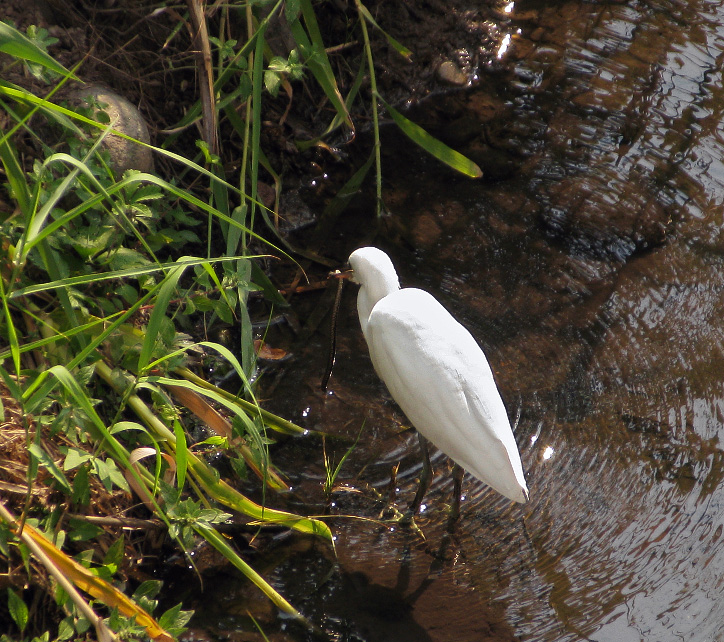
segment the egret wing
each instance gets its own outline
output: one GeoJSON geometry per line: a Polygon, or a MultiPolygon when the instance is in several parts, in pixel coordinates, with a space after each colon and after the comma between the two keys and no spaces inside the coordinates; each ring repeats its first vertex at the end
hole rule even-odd
{"type": "Polygon", "coordinates": [[[367,328],[367,341],[374,367],[393,397],[412,423],[421,433],[466,470],[506,496],[517,501],[525,501],[526,492],[520,459],[504,406],[485,355],[467,330],[461,325],[428,293],[411,287],[390,294],[379,301],[372,310],[367,328]]]}

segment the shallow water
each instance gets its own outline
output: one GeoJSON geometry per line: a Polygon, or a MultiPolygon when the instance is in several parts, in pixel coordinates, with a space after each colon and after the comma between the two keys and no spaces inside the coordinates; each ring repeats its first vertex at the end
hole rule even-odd
{"type": "MultiPolygon", "coordinates": [[[[517,4],[499,33],[514,36],[505,61],[482,70],[477,87],[433,98],[410,115],[482,164],[487,177],[478,183],[457,178],[389,134],[385,142],[386,201],[392,213],[388,249],[405,284],[429,288],[472,331],[486,350],[514,425],[532,498],[526,506],[512,505],[467,476],[462,516],[455,539],[446,543],[442,533],[451,484],[445,458],[435,458],[436,478],[418,523],[426,536],[349,519],[335,520],[339,566],[324,547],[290,544],[266,561],[277,587],[334,640],[604,640],[710,641],[724,638],[724,488],[724,457],[719,443],[724,421],[724,140],[723,111],[724,11],[719,2],[653,2],[602,5],[573,2],[517,4]]],[[[328,397],[312,390],[323,368],[324,336],[316,336],[277,389],[275,407],[306,426],[355,437],[364,423],[361,442],[341,471],[334,511],[375,517],[374,491],[388,499],[392,468],[399,462],[395,499],[403,509],[413,495],[419,466],[416,437],[409,433],[396,434],[405,421],[374,376],[355,317],[353,292],[346,293],[337,363],[328,397]]],[[[319,501],[324,469],[319,446],[293,441],[280,449],[277,461],[292,471],[304,462],[305,477],[293,480],[303,501],[319,501]]],[[[281,626],[278,639],[303,639],[306,634],[281,626]]],[[[338,461],[345,448],[327,446],[338,461]]]]}

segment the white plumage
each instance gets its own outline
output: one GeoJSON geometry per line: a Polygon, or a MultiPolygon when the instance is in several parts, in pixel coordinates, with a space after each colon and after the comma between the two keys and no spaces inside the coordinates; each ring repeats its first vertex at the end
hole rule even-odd
{"type": "Polygon", "coordinates": [[[523,503],[529,498],[519,453],[504,406],[485,355],[470,333],[429,293],[415,288],[400,289],[397,275],[388,255],[375,247],[364,247],[353,252],[349,260],[354,273],[353,280],[361,285],[357,303],[360,322],[375,370],[387,387],[391,395],[418,431],[464,469],[511,500],[523,503]]]}

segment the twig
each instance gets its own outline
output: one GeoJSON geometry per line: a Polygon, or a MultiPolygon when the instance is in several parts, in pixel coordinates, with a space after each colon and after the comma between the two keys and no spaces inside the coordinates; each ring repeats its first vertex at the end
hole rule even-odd
{"type": "Polygon", "coordinates": [[[153,520],[133,518],[122,518],[103,516],[90,516],[86,515],[70,513],[66,515],[70,518],[100,525],[145,530],[164,529],[167,527],[159,520],[153,520]]]}
{"type": "Polygon", "coordinates": [[[211,52],[206,21],[201,0],[186,0],[193,28],[192,37],[196,48],[197,64],[197,69],[199,76],[199,85],[201,97],[203,118],[203,138],[212,154],[218,155],[217,115],[215,107],[215,97],[213,83],[213,73],[211,52]]]}

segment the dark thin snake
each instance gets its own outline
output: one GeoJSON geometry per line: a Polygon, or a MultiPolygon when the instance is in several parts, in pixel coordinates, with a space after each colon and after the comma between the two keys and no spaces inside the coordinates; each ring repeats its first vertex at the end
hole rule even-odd
{"type": "MultiPolygon", "coordinates": [[[[329,380],[331,376],[335,361],[336,351],[336,341],[337,319],[341,302],[344,279],[337,277],[337,289],[335,299],[332,310],[331,325],[330,347],[328,356],[327,365],[321,384],[321,389],[326,392],[328,388],[329,380]]],[[[339,271],[333,274],[338,275],[339,271]]]]}

